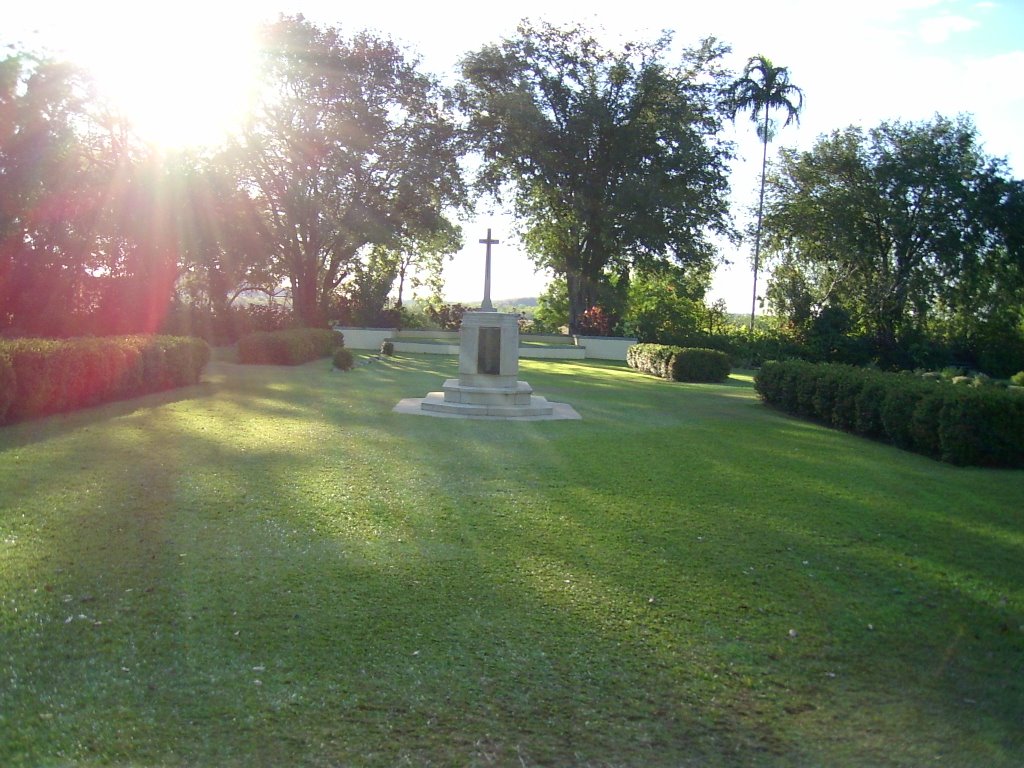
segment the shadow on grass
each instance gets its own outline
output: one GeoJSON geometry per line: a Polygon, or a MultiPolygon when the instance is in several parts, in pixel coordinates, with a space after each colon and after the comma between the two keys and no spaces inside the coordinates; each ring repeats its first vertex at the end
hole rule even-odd
{"type": "Polygon", "coordinates": [[[9,529],[27,548],[7,550],[0,678],[19,683],[0,692],[0,707],[18,736],[0,749],[27,764],[43,761],[340,764],[919,765],[944,752],[952,760],[1011,766],[1020,754],[1018,728],[1024,709],[1019,680],[1005,672],[1019,660],[1020,530],[1013,517],[1024,492],[1003,475],[957,470],[788,419],[734,396],[737,388],[633,381],[624,389],[607,380],[620,372],[536,365],[523,372],[540,393],[570,379],[583,423],[455,422],[390,414],[396,400],[436,388],[452,364],[396,358],[343,376],[312,367],[283,372],[227,371],[214,396],[185,407],[139,411],[48,448],[64,456],[89,451],[60,476],[42,466],[32,468],[33,488],[10,508],[29,520],[9,529]]]}

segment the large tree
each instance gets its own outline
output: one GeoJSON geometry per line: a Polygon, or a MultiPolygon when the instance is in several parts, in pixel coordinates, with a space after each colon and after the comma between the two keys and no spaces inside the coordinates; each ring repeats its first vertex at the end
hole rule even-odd
{"type": "Polygon", "coordinates": [[[12,327],[33,333],[60,334],[68,332],[77,308],[76,299],[90,255],[90,227],[85,224],[95,200],[89,149],[80,129],[89,121],[87,93],[82,75],[69,65],[17,52],[0,61],[0,329],[12,327]]]}
{"type": "Polygon", "coordinates": [[[51,336],[155,330],[171,297],[177,271],[176,210],[167,194],[165,161],[136,145],[126,124],[97,99],[86,76],[70,64],[18,52],[0,61],[0,329],[51,336]]]}
{"type": "Polygon", "coordinates": [[[461,104],[469,116],[469,131],[482,159],[478,184],[497,195],[511,191],[524,242],[534,261],[567,280],[570,331],[578,332],[581,315],[597,302],[607,274],[619,274],[623,286],[632,267],[660,259],[702,268],[714,258],[710,234],[729,231],[727,208],[729,146],[718,137],[725,110],[726,78],[718,63],[725,50],[712,39],[685,54],[679,66],[667,64],[668,35],[650,44],[627,44],[619,51],[605,50],[586,30],[523,22],[516,36],[467,55],[462,62],[461,104]]]}
{"type": "Polygon", "coordinates": [[[231,305],[245,291],[274,292],[279,283],[269,259],[269,233],[257,202],[246,191],[231,172],[230,164],[215,158],[190,158],[179,165],[174,176],[174,201],[178,211],[179,253],[180,265],[179,294],[193,306],[210,309],[221,333],[231,336],[231,305]]]}
{"type": "Polygon", "coordinates": [[[995,316],[1008,307],[1015,313],[1021,307],[1024,272],[1020,222],[1021,184],[1008,176],[1005,162],[986,156],[980,148],[975,127],[968,118],[939,118],[923,123],[886,122],[868,132],[852,127],[821,138],[809,152],[783,151],[777,172],[769,178],[765,219],[766,251],[780,264],[769,295],[778,310],[799,320],[813,319],[827,309],[841,309],[851,317],[852,329],[871,338],[880,357],[896,363],[900,347],[927,330],[929,322],[965,312],[995,316]]]}
{"type": "Polygon", "coordinates": [[[760,258],[768,143],[774,135],[775,127],[770,117],[772,110],[781,110],[785,113],[784,128],[794,121],[798,122],[803,103],[803,94],[800,88],[790,82],[788,68],[776,66],[766,56],[756,55],[748,61],[740,78],[735,81],[732,87],[732,113],[734,118],[739,112],[748,111],[752,120],[757,126],[757,133],[762,142],[762,167],[759,200],[757,215],[753,269],[753,294],[749,329],[753,331],[757,302],[757,288],[760,258]]]}
{"type": "Polygon", "coordinates": [[[321,28],[300,17],[283,17],[266,31],[266,69],[269,89],[236,152],[245,178],[265,209],[274,261],[291,286],[294,311],[304,324],[322,324],[338,288],[351,273],[358,259],[374,245],[394,246],[399,241],[448,228],[445,208],[464,204],[465,194],[459,168],[460,142],[443,90],[392,42],[363,32],[346,39],[337,28],[321,28]]]}

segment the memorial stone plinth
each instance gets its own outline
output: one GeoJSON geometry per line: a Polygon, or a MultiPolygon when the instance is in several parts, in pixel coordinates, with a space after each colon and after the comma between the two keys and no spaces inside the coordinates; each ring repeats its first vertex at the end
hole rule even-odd
{"type": "Polygon", "coordinates": [[[519,342],[518,315],[483,311],[466,313],[463,317],[460,335],[459,378],[445,380],[441,393],[431,393],[420,405],[424,411],[472,416],[498,416],[507,418],[549,416],[553,413],[553,406],[544,398],[533,394],[532,387],[526,382],[518,380],[518,358],[519,342]]]}
{"type": "Polygon", "coordinates": [[[424,398],[405,398],[393,410],[402,413],[413,413],[432,416],[495,419],[580,419],[579,415],[570,405],[563,403],[549,403],[545,398],[535,395],[528,383],[518,380],[519,366],[519,315],[495,312],[490,297],[491,261],[491,246],[498,244],[488,228],[486,238],[479,241],[486,245],[484,295],[480,311],[464,313],[460,331],[459,378],[445,380],[442,392],[431,392],[424,398]]]}

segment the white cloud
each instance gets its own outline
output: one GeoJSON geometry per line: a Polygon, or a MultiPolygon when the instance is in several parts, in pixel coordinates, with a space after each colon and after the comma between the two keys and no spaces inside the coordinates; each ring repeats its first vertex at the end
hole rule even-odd
{"type": "Polygon", "coordinates": [[[923,42],[934,45],[945,43],[955,34],[971,31],[979,26],[979,22],[962,16],[952,15],[946,15],[922,20],[919,25],[918,32],[923,42]]]}

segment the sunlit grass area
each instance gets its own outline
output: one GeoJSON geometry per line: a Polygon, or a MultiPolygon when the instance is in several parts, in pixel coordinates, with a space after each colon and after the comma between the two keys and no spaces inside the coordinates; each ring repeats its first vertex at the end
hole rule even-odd
{"type": "Polygon", "coordinates": [[[197,387],[0,430],[0,765],[235,766],[433,765],[752,766],[1020,766],[1024,760],[1024,472],[959,469],[782,416],[759,404],[747,375],[717,386],[668,383],[610,364],[522,361],[521,372],[539,394],[574,405],[583,421],[509,423],[439,419],[391,413],[399,398],[423,396],[457,371],[453,357],[390,358],[340,374],[323,361],[296,368],[237,366],[220,357],[197,387]]]}

